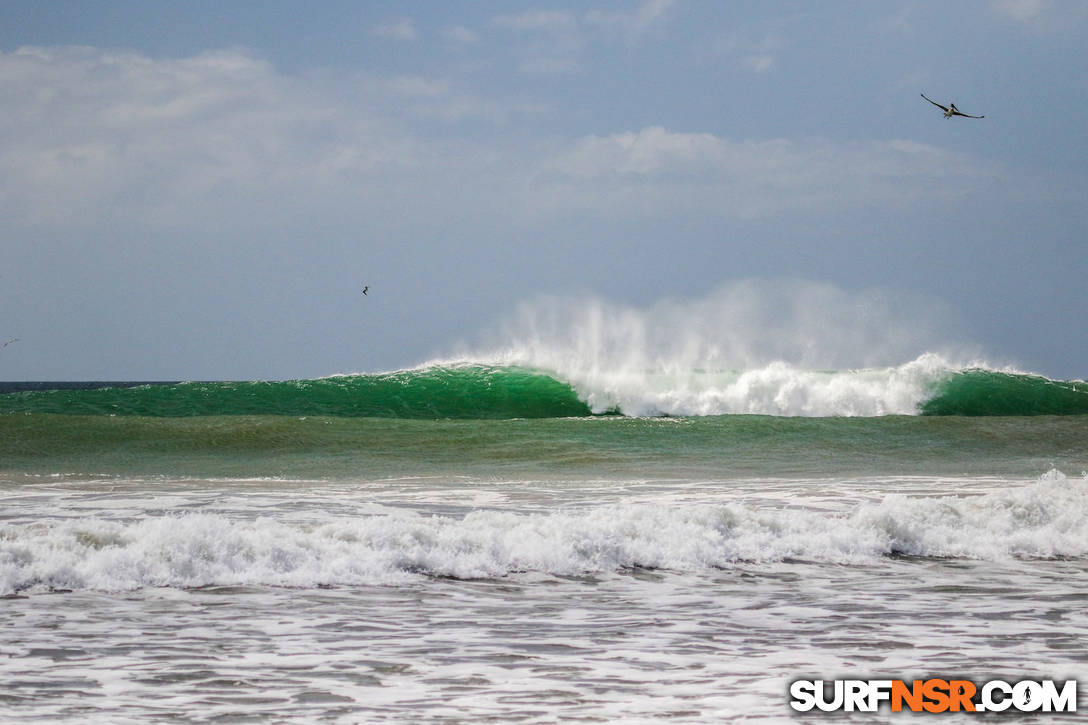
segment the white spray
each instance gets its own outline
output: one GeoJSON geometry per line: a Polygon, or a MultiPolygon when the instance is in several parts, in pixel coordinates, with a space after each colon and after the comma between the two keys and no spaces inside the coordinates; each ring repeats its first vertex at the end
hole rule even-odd
{"type": "Polygon", "coordinates": [[[664,300],[642,310],[593,299],[543,298],[521,305],[487,344],[487,353],[471,355],[472,359],[539,369],[570,383],[595,413],[618,409],[629,415],[709,415],[738,413],[819,416],[913,414],[933,393],[936,383],[958,367],[948,362],[948,353],[934,353],[940,339],[950,339],[943,325],[953,316],[929,300],[881,291],[850,294],[830,285],[798,281],[758,280],[731,284],[700,300],[664,300]]]}

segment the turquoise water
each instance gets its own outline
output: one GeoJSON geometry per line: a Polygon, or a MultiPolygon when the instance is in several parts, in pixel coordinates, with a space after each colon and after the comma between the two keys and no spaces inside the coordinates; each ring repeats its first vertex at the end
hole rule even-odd
{"type": "MultiPolygon", "coordinates": [[[[745,371],[585,371],[573,374],[464,362],[386,373],[297,381],[44,386],[21,384],[0,395],[0,664],[9,718],[19,722],[633,722],[791,721],[786,694],[792,679],[870,678],[1081,679],[1088,649],[1088,424],[1085,383],[920,360],[892,368],[813,372],[777,363],[745,371]]],[[[835,718],[858,723],[907,721],[886,712],[835,718]]]]}
{"type": "Polygon", "coordinates": [[[460,363],[378,374],[338,376],[318,379],[265,382],[197,382],[116,387],[27,390],[0,395],[0,413],[32,412],[83,415],[133,415],[168,417],[259,415],[362,417],[417,419],[485,419],[573,417],[597,413],[643,415],[648,403],[671,399],[673,406],[662,405],[650,415],[694,415],[746,413],[779,413],[785,415],[813,415],[800,399],[795,410],[775,398],[785,393],[824,397],[827,417],[863,415],[869,407],[893,396],[913,398],[883,413],[971,416],[1088,415],[1088,382],[1051,380],[1041,376],[973,368],[928,370],[907,381],[902,369],[815,372],[770,366],[763,370],[710,372],[699,370],[682,375],[648,372],[627,384],[641,391],[643,399],[625,407],[622,397],[596,409],[585,400],[602,394],[545,372],[518,367],[460,363]],[[746,379],[760,374],[778,377],[755,387],[746,379]],[[708,398],[718,405],[706,408],[708,398]],[[834,388],[848,389],[835,396],[834,388]]]}
{"type": "Polygon", "coordinates": [[[977,472],[1034,475],[1053,467],[1077,472],[1088,443],[1088,384],[973,368],[909,370],[909,366],[878,370],[815,372],[776,367],[742,373],[651,374],[578,384],[524,368],[463,363],[384,373],[277,382],[205,382],[27,390],[0,394],[0,470],[31,473],[94,473],[202,476],[270,476],[372,480],[405,476],[440,475],[514,479],[545,476],[603,478],[638,475],[660,478],[844,475],[977,472]],[[629,407],[656,415],[624,415],[629,407]]]}
{"type": "Polygon", "coordinates": [[[959,473],[1036,475],[1053,467],[1077,473],[1088,464],[1088,419],[1077,416],[987,417],[888,416],[877,418],[787,418],[751,415],[692,418],[583,418],[490,420],[413,420],[311,416],[208,416],[177,418],[43,414],[0,415],[0,468],[9,472],[217,477],[278,477],[367,481],[401,477],[441,475],[481,479],[568,478],[729,478],[763,476],[838,476],[880,474],[944,474],[959,473]]]}

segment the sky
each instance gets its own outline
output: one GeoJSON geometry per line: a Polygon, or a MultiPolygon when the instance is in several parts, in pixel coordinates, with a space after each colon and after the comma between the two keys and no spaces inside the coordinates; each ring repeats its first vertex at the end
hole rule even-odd
{"type": "Polygon", "coordinates": [[[0,0],[0,345],[1,380],[285,379],[398,369],[453,355],[502,330],[516,337],[519,319],[554,319],[553,306],[619,310],[652,325],[677,325],[719,336],[744,335],[776,310],[790,317],[775,330],[829,330],[824,345],[840,347],[835,364],[867,365],[882,358],[843,341],[852,328],[888,328],[887,338],[917,340],[918,350],[892,346],[906,358],[933,346],[1061,379],[1088,377],[1088,4],[1069,1],[810,2],[655,0],[624,2],[381,2],[0,0]],[[922,94],[985,119],[944,118],[922,94]]]}

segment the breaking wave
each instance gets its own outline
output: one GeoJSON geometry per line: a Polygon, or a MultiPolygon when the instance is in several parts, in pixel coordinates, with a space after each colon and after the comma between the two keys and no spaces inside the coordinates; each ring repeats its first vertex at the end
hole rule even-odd
{"type": "Polygon", "coordinates": [[[901,366],[839,371],[804,370],[780,361],[742,371],[653,369],[649,370],[588,368],[550,371],[520,365],[455,362],[389,373],[274,382],[200,382],[83,389],[21,391],[0,396],[0,412],[173,417],[220,415],[267,415],[365,417],[424,419],[458,418],[467,419],[538,418],[617,414],[633,416],[706,416],[744,414],[829,417],[901,415],[1075,415],[1088,413],[1088,384],[1081,381],[1058,381],[1035,375],[978,368],[955,368],[936,355],[925,355],[901,366]]]}
{"type": "Polygon", "coordinates": [[[267,519],[239,520],[218,514],[196,513],[123,521],[94,518],[49,520],[0,526],[0,594],[63,589],[128,590],[149,587],[195,587],[215,585],[248,585],[302,587],[396,583],[419,577],[494,578],[525,572],[564,575],[605,573],[637,567],[692,572],[752,562],[870,563],[895,555],[993,560],[1088,556],[1088,477],[1078,481],[1053,470],[1032,484],[979,496],[914,498],[895,494],[841,513],[795,508],[760,509],[740,503],[666,506],[645,504],[600,505],[577,510],[537,514],[476,510],[461,517],[421,515],[408,511],[340,519],[309,525],[267,519]]]}

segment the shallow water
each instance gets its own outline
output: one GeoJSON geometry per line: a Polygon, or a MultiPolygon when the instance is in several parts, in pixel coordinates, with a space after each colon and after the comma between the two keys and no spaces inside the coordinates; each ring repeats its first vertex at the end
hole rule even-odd
{"type": "Polygon", "coordinates": [[[1084,592],[1069,580],[1086,575],[1084,563],[1045,562],[1026,575],[1020,566],[977,563],[899,561],[832,571],[806,564],[751,565],[703,576],[643,571],[573,578],[521,574],[502,581],[427,580],[406,586],[296,590],[261,587],[212,587],[186,590],[150,589],[127,595],[79,591],[4,601],[3,673],[8,714],[25,721],[277,721],[299,717],[312,721],[609,721],[665,718],[707,722],[719,718],[786,719],[788,682],[801,677],[926,676],[947,672],[972,679],[1077,678],[1086,669],[1084,592]]]}
{"type": "MultiPolygon", "coordinates": [[[[1051,472],[1037,479],[931,476],[804,479],[508,481],[432,477],[385,481],[192,479],[6,475],[0,553],[9,595],[0,601],[0,673],[6,717],[13,722],[698,722],[811,719],[789,710],[788,685],[793,679],[956,677],[971,679],[1083,679],[1088,672],[1088,542],[1083,505],[1088,481],[1051,472]]],[[[832,717],[837,721],[906,721],[887,713],[832,717]]],[[[1080,712],[1061,716],[1064,723],[1084,720],[1080,712]]]]}

